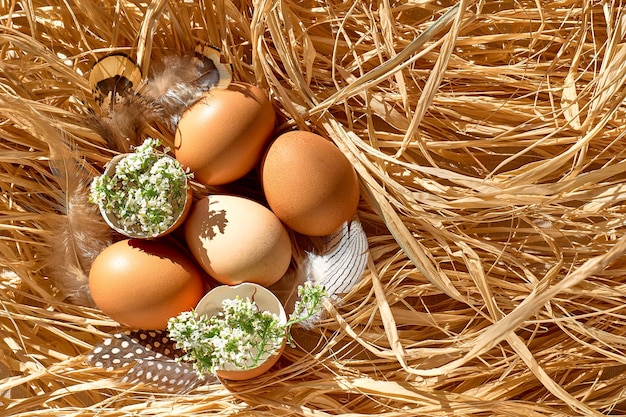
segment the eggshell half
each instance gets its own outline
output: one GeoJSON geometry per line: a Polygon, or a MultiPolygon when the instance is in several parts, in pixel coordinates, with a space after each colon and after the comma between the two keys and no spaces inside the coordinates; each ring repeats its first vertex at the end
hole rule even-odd
{"type": "Polygon", "coordinates": [[[349,161],[333,143],[314,133],[303,131],[291,131],[278,136],[268,147],[261,166],[261,182],[268,203],[273,212],[292,230],[310,236],[323,236],[334,232],[346,221],[350,220],[356,212],[360,196],[360,190],[357,175],[349,161]]]}
{"type": "Polygon", "coordinates": [[[174,154],[183,166],[194,172],[194,179],[206,185],[220,185],[235,181],[251,171],[259,161],[269,140],[272,136],[275,124],[275,112],[271,103],[263,90],[250,84],[242,83],[231,83],[227,89],[211,89],[205,97],[184,112],[178,124],[175,136],[174,154]]]}
{"type": "Polygon", "coordinates": [[[255,201],[238,196],[224,195],[211,195],[196,202],[184,225],[185,237],[189,249],[198,262],[214,279],[224,284],[233,285],[245,282],[253,282],[267,287],[276,282],[284,275],[291,261],[291,241],[285,228],[278,218],[268,209],[255,201]]]}
{"type": "Polygon", "coordinates": [[[89,285],[92,297],[97,306],[107,315],[120,323],[135,329],[166,329],[168,319],[194,307],[205,293],[205,283],[199,270],[191,258],[182,251],[172,239],[159,240],[129,239],[116,242],[101,252],[93,262],[89,276],[89,285]]]}

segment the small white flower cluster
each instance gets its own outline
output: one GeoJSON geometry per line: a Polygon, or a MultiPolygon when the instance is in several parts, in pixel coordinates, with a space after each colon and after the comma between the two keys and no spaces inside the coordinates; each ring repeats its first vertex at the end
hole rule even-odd
{"type": "Polygon", "coordinates": [[[156,236],[169,228],[174,222],[184,207],[186,195],[186,181],[190,174],[186,173],[179,162],[175,159],[157,152],[156,148],[161,144],[159,140],[149,138],[132,153],[120,160],[115,169],[115,174],[110,177],[104,174],[95,178],[91,185],[90,199],[108,213],[114,215],[119,225],[123,230],[148,237],[156,236]]]}
{"type": "MultiPolygon", "coordinates": [[[[303,286],[299,286],[297,290],[299,299],[295,302],[293,312],[291,313],[287,323],[288,326],[297,323],[306,328],[310,328],[318,321],[321,310],[321,305],[328,294],[323,285],[315,285],[310,281],[306,281],[303,286]]],[[[294,343],[289,333],[288,336],[288,343],[294,348],[294,343]]]]}
{"type": "Polygon", "coordinates": [[[198,315],[193,311],[182,312],[178,317],[170,319],[168,326],[169,336],[177,342],[177,347],[183,349],[187,353],[180,359],[193,361],[196,370],[200,376],[207,372],[215,374],[218,370],[236,368],[242,370],[254,368],[280,349],[286,334],[285,323],[281,323],[277,315],[267,311],[259,311],[257,305],[249,299],[236,298],[223,300],[222,309],[216,316],[208,317],[204,315],[198,315]]]}
{"type": "Polygon", "coordinates": [[[201,377],[206,373],[215,373],[219,370],[236,368],[242,370],[254,368],[280,349],[286,336],[290,340],[289,330],[291,326],[309,319],[320,313],[323,301],[327,295],[324,287],[308,282],[297,289],[300,299],[297,303],[295,311],[291,314],[286,322],[280,322],[278,316],[268,311],[260,311],[257,305],[249,298],[243,299],[239,297],[223,300],[220,312],[214,316],[199,315],[193,310],[180,313],[177,317],[171,318],[168,323],[168,330],[170,338],[175,341],[178,347],[186,352],[180,359],[193,362],[194,368],[201,377]]]}

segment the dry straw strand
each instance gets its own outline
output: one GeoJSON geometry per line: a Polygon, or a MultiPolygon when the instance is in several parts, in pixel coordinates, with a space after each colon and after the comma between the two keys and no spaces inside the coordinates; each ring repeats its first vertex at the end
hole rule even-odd
{"type": "MultiPolygon", "coordinates": [[[[626,299],[624,149],[626,119],[625,6],[620,0],[391,1],[246,0],[133,2],[0,0],[0,332],[0,414],[18,416],[89,415],[387,416],[565,416],[626,414],[626,299]],[[299,128],[314,131],[334,142],[357,170],[363,195],[358,214],[368,238],[371,263],[361,282],[338,304],[327,303],[325,316],[316,328],[295,330],[298,348],[287,348],[279,365],[258,379],[244,382],[207,383],[184,395],[166,394],[151,386],[122,383],[123,370],[110,372],[87,365],[84,354],[121,327],[95,308],[69,302],[50,265],[51,237],[65,218],[63,208],[78,185],[59,173],[59,160],[86,182],[115,153],[85,120],[98,109],[87,82],[92,63],[109,52],[125,53],[148,74],[156,61],[173,52],[191,52],[199,42],[219,47],[236,80],[256,83],[267,92],[280,116],[277,131],[299,128]]],[[[155,122],[144,131],[171,144],[171,133],[155,122]]],[[[78,273],[89,267],[78,261],[78,273]]]]}

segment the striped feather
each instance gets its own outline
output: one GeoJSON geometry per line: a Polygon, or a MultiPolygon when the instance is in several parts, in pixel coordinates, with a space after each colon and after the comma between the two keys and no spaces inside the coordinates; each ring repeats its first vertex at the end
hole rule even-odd
{"type": "Polygon", "coordinates": [[[368,247],[367,238],[359,220],[356,216],[352,221],[346,222],[335,232],[325,237],[321,250],[306,252],[306,257],[304,261],[304,271],[306,279],[316,284],[323,285],[331,297],[347,293],[359,282],[367,265],[368,257],[368,247]]]}

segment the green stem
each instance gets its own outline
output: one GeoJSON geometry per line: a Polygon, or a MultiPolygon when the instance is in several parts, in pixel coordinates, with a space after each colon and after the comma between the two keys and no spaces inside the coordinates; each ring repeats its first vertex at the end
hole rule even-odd
{"type": "Polygon", "coordinates": [[[267,324],[264,327],[261,337],[262,342],[261,343],[260,347],[257,352],[257,354],[253,360],[253,365],[247,368],[249,369],[258,366],[259,363],[262,357],[266,352],[266,347],[268,342],[267,337],[268,330],[270,326],[271,325],[267,324]]]}
{"type": "Polygon", "coordinates": [[[314,315],[318,313],[318,308],[317,308],[321,302],[321,300],[317,300],[317,302],[313,305],[311,309],[307,310],[307,315],[303,317],[304,316],[296,315],[296,316],[292,318],[291,315],[285,326],[288,329],[293,325],[307,320],[314,316],[314,315]]]}

